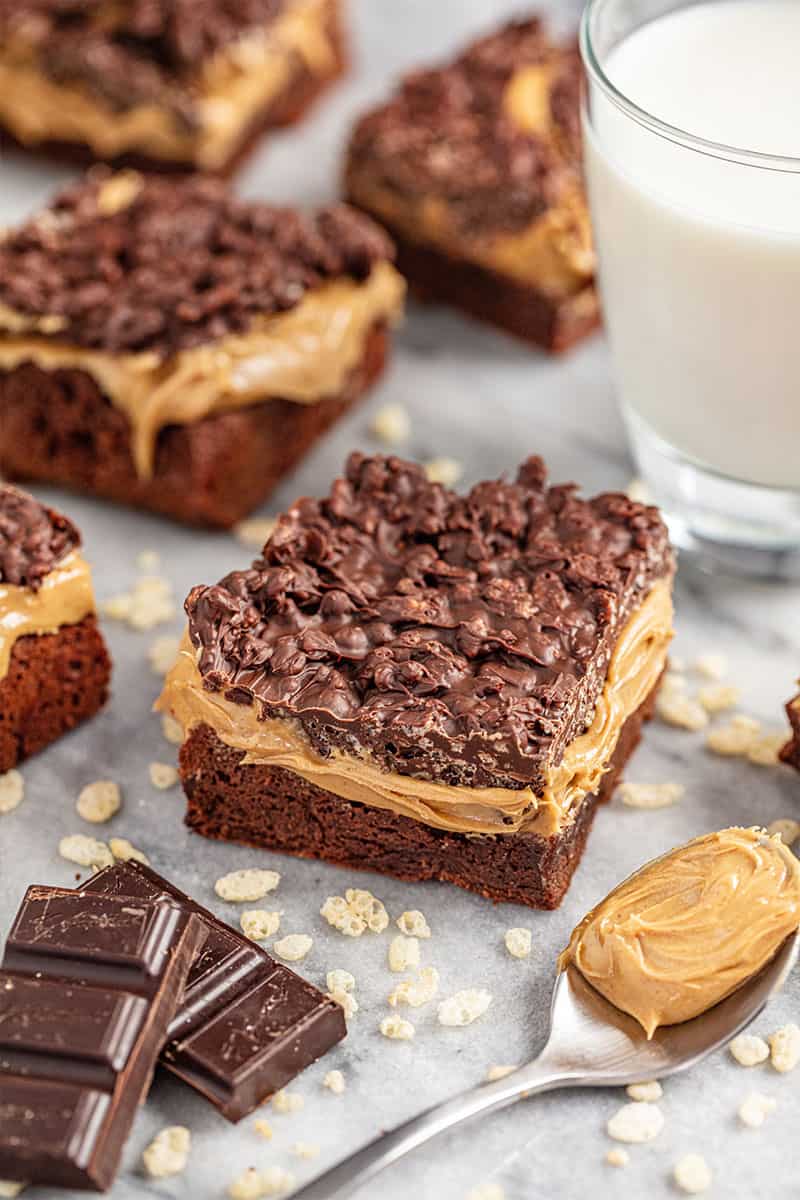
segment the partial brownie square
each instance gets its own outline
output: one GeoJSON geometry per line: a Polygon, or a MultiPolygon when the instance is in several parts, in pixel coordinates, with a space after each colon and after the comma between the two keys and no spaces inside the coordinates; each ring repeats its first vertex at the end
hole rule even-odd
{"type": "Polygon", "coordinates": [[[576,43],[559,44],[550,39],[542,22],[536,17],[514,22],[472,45],[449,64],[409,74],[389,102],[361,118],[352,134],[346,163],[345,190],[349,201],[379,219],[397,241],[399,267],[421,297],[452,305],[554,353],[572,346],[599,323],[599,306],[594,280],[595,260],[580,159],[580,61],[576,43]]]}
{"type": "Polygon", "coordinates": [[[363,395],[383,369],[390,328],[403,311],[404,283],[392,264],[393,246],[368,217],[340,204],[307,215],[293,209],[240,201],[221,181],[197,176],[176,180],[97,168],[28,223],[0,240],[0,470],[12,479],[40,479],[207,526],[228,527],[255,509],[325,430],[363,395]]]}
{"type": "Polygon", "coordinates": [[[229,174],[265,130],[296,122],[325,88],[342,73],[346,64],[340,0],[71,0],[14,0],[0,4],[0,128],[6,141],[82,162],[99,160],[154,169],[193,170],[229,174]]]}
{"type": "Polygon", "coordinates": [[[782,760],[800,770],[800,694],[786,704],[786,709],[793,734],[782,750],[780,756],[782,760]]]}
{"type": "Polygon", "coordinates": [[[559,904],[581,855],[596,805],[610,793],[649,716],[671,638],[673,557],[659,512],[614,493],[583,500],[573,485],[549,486],[541,459],[529,458],[514,481],[481,482],[465,496],[429,481],[419,466],[397,459],[353,454],[325,500],[300,499],[282,518],[253,566],[191,591],[186,603],[189,633],[159,702],[185,729],[180,763],[190,826],[205,834],[415,880],[446,880],[493,899],[549,908],[559,904]]]}
{"type": "Polygon", "coordinates": [[[8,770],[96,713],[107,698],[111,664],[96,620],[90,568],[81,553],[81,537],[71,521],[14,487],[0,485],[0,773],[8,770]]]}

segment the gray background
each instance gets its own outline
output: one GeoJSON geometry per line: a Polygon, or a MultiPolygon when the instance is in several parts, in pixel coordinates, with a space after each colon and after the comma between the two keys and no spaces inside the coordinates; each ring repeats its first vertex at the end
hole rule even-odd
{"type": "MultiPolygon", "coordinates": [[[[555,956],[578,917],[616,881],[651,855],[710,828],[797,815],[800,780],[786,768],[763,769],[706,755],[700,737],[653,724],[627,775],[635,781],[683,781],[688,791],[680,806],[654,813],[625,810],[617,799],[599,815],[584,860],[561,911],[549,915],[491,904],[450,887],[410,885],[206,841],[184,830],[180,790],[156,793],[147,778],[147,763],[174,756],[149,709],[159,686],[144,657],[152,638],[106,623],[115,665],[112,702],[99,718],[24,766],[27,795],[21,808],[0,819],[0,928],[7,927],[25,886],[33,881],[69,885],[77,870],[57,857],[58,838],[71,831],[126,836],[148,853],[154,866],[234,922],[237,910],[214,900],[213,881],[224,872],[246,865],[268,865],[284,873],[274,906],[284,908],[283,931],[312,933],[315,947],[300,969],[318,984],[334,966],[355,974],[361,1008],[343,1045],[297,1080],[306,1105],[300,1115],[271,1117],[275,1140],[265,1144],[253,1132],[251,1119],[230,1127],[188,1089],[160,1076],[134,1129],[113,1195],[118,1200],[147,1195],[221,1197],[228,1182],[248,1165],[289,1165],[302,1181],[392,1124],[482,1078],[489,1064],[521,1062],[542,1044],[555,956]],[[395,977],[386,968],[387,935],[351,941],[330,930],[317,913],[324,897],[352,885],[370,887],[393,914],[419,906],[429,918],[434,938],[422,944],[422,959],[440,969],[442,996],[466,986],[487,986],[496,999],[486,1016],[465,1030],[437,1027],[434,1005],[411,1014],[418,1029],[414,1043],[389,1043],[376,1031],[395,977]],[[176,1121],[192,1128],[194,1148],[185,1176],[157,1185],[140,1174],[139,1155],[159,1127],[176,1121]],[[121,782],[125,806],[109,827],[90,829],[74,813],[80,786],[105,776],[121,782]],[[514,924],[532,928],[534,950],[529,961],[514,961],[503,950],[502,934],[514,924]],[[333,1066],[344,1070],[349,1090],[339,1099],[321,1088],[322,1076],[333,1066]],[[322,1146],[316,1164],[293,1160],[288,1147],[299,1139],[322,1146]]],[[[664,1087],[665,1129],[655,1143],[631,1149],[631,1164],[622,1171],[605,1166],[605,1121],[626,1098],[609,1090],[533,1100],[439,1141],[398,1166],[364,1194],[393,1200],[413,1196],[458,1200],[485,1178],[502,1183],[508,1200],[674,1197],[670,1174],[675,1158],[688,1151],[702,1151],[715,1171],[713,1195],[733,1200],[788,1195],[800,1179],[796,1156],[798,1080],[763,1067],[746,1072],[724,1054],[664,1087]],[[779,1107],[761,1131],[743,1130],[736,1121],[737,1104],[753,1088],[777,1097],[779,1107]]],[[[407,404],[414,421],[409,456],[452,455],[464,462],[466,483],[511,469],[528,451],[544,454],[556,479],[578,478],[587,489],[625,487],[632,473],[616,409],[605,346],[599,337],[555,363],[449,312],[411,310],[388,375],[364,407],[341,424],[283,487],[264,512],[274,512],[300,492],[321,493],[352,447],[377,449],[369,434],[370,414],[389,400],[407,404]]],[[[493,0],[353,0],[354,72],[300,129],[275,138],[249,165],[238,181],[244,194],[314,203],[335,195],[342,145],[353,115],[385,92],[397,71],[441,55],[521,6],[493,0]]],[[[704,580],[682,568],[679,584],[677,653],[685,657],[711,650],[729,655],[732,676],[745,690],[744,710],[775,726],[800,668],[799,591],[704,580]]],[[[198,533],[124,510],[41,489],[39,495],[63,506],[82,528],[100,599],[133,584],[137,551],[156,548],[180,601],[192,584],[212,581],[245,561],[246,553],[230,536],[198,533]]],[[[8,158],[0,165],[0,222],[15,221],[38,204],[66,175],[49,166],[8,158]]],[[[758,1026],[765,1032],[799,1015],[797,978],[758,1026]]],[[[565,26],[577,17],[578,5],[551,5],[565,26]]]]}

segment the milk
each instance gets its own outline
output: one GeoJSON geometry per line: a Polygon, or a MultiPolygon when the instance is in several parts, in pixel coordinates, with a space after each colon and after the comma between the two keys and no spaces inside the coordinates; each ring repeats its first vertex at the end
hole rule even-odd
{"type": "MultiPolygon", "coordinates": [[[[762,169],[698,152],[654,133],[620,111],[593,84],[585,133],[587,172],[606,318],[622,402],[634,428],[641,422],[693,464],[735,479],[787,489],[800,489],[800,173],[762,169]]],[[[619,91],[651,115],[690,134],[747,151],[800,158],[800,0],[719,0],[671,12],[634,31],[612,50],[602,66],[619,91]]]]}

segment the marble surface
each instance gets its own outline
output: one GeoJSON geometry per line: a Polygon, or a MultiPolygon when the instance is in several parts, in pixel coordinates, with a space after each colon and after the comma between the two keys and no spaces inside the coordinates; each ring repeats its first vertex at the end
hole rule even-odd
{"type": "MultiPolygon", "coordinates": [[[[145,661],[150,637],[106,623],[115,665],[113,699],[102,716],[24,766],[26,798],[18,810],[0,819],[0,928],[6,928],[29,882],[71,884],[77,871],[56,855],[59,837],[77,831],[130,837],[161,871],[233,922],[238,910],[215,900],[212,882],[227,870],[248,865],[274,866],[284,876],[274,904],[284,909],[283,930],[311,933],[315,943],[301,970],[318,984],[334,966],[354,972],[360,1008],[346,1041],[295,1083],[306,1104],[299,1115],[271,1117],[274,1141],[260,1141],[249,1120],[230,1127],[189,1090],[162,1075],[137,1120],[113,1194],[116,1200],[159,1195],[184,1200],[223,1196],[228,1182],[248,1165],[283,1164],[302,1182],[372,1136],[482,1078],[489,1065],[517,1063],[534,1054],[543,1041],[556,954],[578,917],[624,875],[655,854],[710,828],[798,815],[800,779],[786,768],[761,768],[707,754],[699,736],[653,723],[627,774],[630,780],[685,783],[687,795],[678,806],[653,813],[625,809],[617,798],[598,817],[584,860],[561,910],[550,915],[497,905],[440,885],[414,886],[203,840],[184,829],[180,791],[154,792],[146,764],[174,757],[149,709],[159,684],[145,661]],[[388,1043],[377,1031],[394,979],[386,967],[388,934],[345,940],[318,917],[323,898],[353,885],[372,888],[394,916],[411,907],[426,912],[434,936],[422,945],[422,960],[439,968],[443,996],[468,985],[489,988],[495,1000],[487,1015],[465,1030],[438,1027],[433,1005],[411,1014],[418,1031],[413,1043],[388,1043]],[[158,1128],[177,1121],[191,1127],[194,1145],[185,1175],[157,1184],[141,1174],[140,1154],[158,1128]],[[120,781],[125,805],[107,830],[86,827],[73,807],[80,787],[103,776],[120,781]],[[520,924],[533,931],[533,953],[527,961],[512,960],[503,949],[503,932],[520,924]],[[327,1069],[343,1070],[348,1092],[337,1098],[320,1086],[327,1069]],[[318,1143],[322,1152],[314,1164],[292,1157],[296,1141],[318,1143]]],[[[406,1196],[459,1200],[483,1180],[502,1184],[507,1200],[574,1200],[579,1197],[664,1200],[675,1193],[670,1170],[680,1154],[702,1152],[714,1170],[713,1195],[738,1200],[784,1195],[797,1183],[796,1130],[799,1075],[780,1076],[768,1066],[745,1071],[723,1052],[696,1070],[665,1083],[663,1132],[653,1144],[631,1148],[630,1165],[622,1171],[605,1165],[605,1123],[626,1097],[615,1091],[579,1092],[529,1101],[440,1140],[404,1161],[359,1195],[396,1200],[406,1196]],[[744,1130],[737,1122],[736,1107],[751,1089],[776,1097],[779,1106],[761,1131],[744,1130]]],[[[508,470],[528,451],[544,454],[556,479],[578,478],[587,489],[625,487],[632,472],[615,406],[606,349],[600,337],[555,363],[447,312],[412,310],[387,377],[365,406],[340,425],[282,488],[265,512],[273,512],[300,492],[322,492],[352,446],[374,450],[369,417],[384,402],[403,402],[413,414],[409,456],[451,455],[463,462],[465,483],[508,470]]],[[[352,0],[355,46],[354,73],[300,130],[281,135],[248,166],[239,182],[246,195],[314,202],[334,195],[343,137],[354,114],[384,91],[397,70],[439,55],[520,6],[498,0],[352,0]]],[[[743,710],[777,727],[800,666],[799,591],[705,578],[680,568],[676,654],[723,653],[744,693],[743,710]]],[[[211,581],[245,561],[233,537],[186,531],[158,520],[41,489],[40,495],[63,506],[82,527],[101,599],[133,584],[136,552],[156,548],[179,601],[192,584],[211,581]]],[[[10,158],[0,163],[0,223],[15,220],[39,203],[64,175],[54,168],[10,158]]],[[[795,978],[757,1026],[764,1033],[800,1015],[800,978],[795,978]]],[[[553,4],[564,24],[577,16],[576,3],[553,4]]],[[[40,1189],[36,1200],[55,1200],[57,1193],[40,1189]]],[[[181,629],[179,618],[158,633],[181,629]]]]}

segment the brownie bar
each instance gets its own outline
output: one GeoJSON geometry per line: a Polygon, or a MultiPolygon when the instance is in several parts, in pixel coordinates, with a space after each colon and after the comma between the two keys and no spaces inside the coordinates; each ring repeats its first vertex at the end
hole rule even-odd
{"type": "MultiPolygon", "coordinates": [[[[121,30],[117,41],[113,32],[106,35],[105,44],[91,47],[95,63],[102,63],[102,71],[95,78],[89,69],[88,36],[85,32],[76,47],[75,13],[68,16],[69,31],[59,28],[59,12],[54,4],[49,33],[57,53],[66,41],[76,82],[84,74],[84,86],[97,89],[98,96],[106,103],[111,97],[103,92],[116,89],[114,100],[121,113],[154,87],[158,98],[157,70],[171,62],[177,74],[171,79],[169,65],[162,76],[163,92],[176,107],[175,118],[189,129],[193,125],[191,87],[181,96],[180,74],[197,67],[197,50],[209,55],[237,37],[237,6],[242,19],[252,22],[258,19],[259,3],[229,4],[223,7],[214,0],[203,5],[206,13],[192,12],[193,29],[182,29],[172,18],[172,5],[159,2],[150,8],[164,27],[137,46],[136,32],[121,30]],[[194,48],[195,53],[184,62],[173,39],[180,39],[183,49],[194,48]],[[126,83],[132,87],[124,96],[126,83]]],[[[313,69],[300,54],[294,54],[288,81],[242,128],[225,161],[200,165],[194,160],[148,154],[143,150],[129,151],[111,156],[97,154],[88,143],[47,138],[30,142],[20,139],[8,128],[0,128],[0,147],[51,157],[70,163],[88,165],[100,158],[117,166],[160,172],[192,172],[200,167],[217,175],[230,178],[268,132],[300,122],[317,101],[347,70],[348,54],[340,0],[328,0],[322,26],[329,45],[330,60],[324,69],[313,69]]],[[[264,17],[274,17],[282,6],[274,0],[259,0],[264,17]]],[[[91,37],[104,37],[95,30],[91,37]]]]}
{"type": "Polygon", "coordinates": [[[554,352],[568,348],[599,324],[599,310],[587,205],[582,184],[579,111],[581,70],[575,42],[559,45],[549,38],[542,22],[536,17],[514,22],[468,47],[450,64],[409,74],[388,103],[368,113],[357,123],[349,145],[344,190],[351,202],[380,220],[398,242],[402,271],[421,298],[452,304],[527,341],[554,352]]]}
{"type": "Polygon", "coordinates": [[[281,478],[378,377],[389,351],[388,329],[402,309],[404,282],[392,265],[392,242],[372,221],[342,204],[310,213],[238,200],[222,182],[202,177],[171,181],[99,168],[61,195],[42,214],[0,240],[0,467],[9,477],[53,482],[198,524],[227,528],[259,505],[281,478]]]}
{"type": "Polygon", "coordinates": [[[385,328],[376,327],[368,338],[363,359],[340,394],[309,405],[276,398],[239,410],[209,416],[191,424],[168,426],[158,435],[153,475],[144,479],[137,474],[131,452],[130,426],[125,416],[109,402],[91,376],[79,370],[44,371],[30,362],[10,372],[0,372],[0,471],[10,479],[48,482],[155,512],[192,525],[228,528],[259,506],[328,429],[366,394],[382,373],[389,350],[389,337],[385,328]]]}
{"type": "Polygon", "coordinates": [[[787,743],[783,748],[780,756],[782,760],[800,770],[800,694],[786,704],[786,709],[792,729],[792,735],[787,743]]]}
{"type": "Polygon", "coordinates": [[[610,799],[627,761],[640,741],[642,725],[652,715],[655,691],[624,726],[613,759],[597,793],[584,799],[573,821],[554,838],[525,833],[497,836],[449,833],[400,815],[345,800],[309,783],[285,769],[243,764],[244,754],[225,745],[207,725],[193,730],[180,752],[181,775],[188,802],[186,824],[206,837],[233,841],[308,858],[323,859],[336,865],[386,874],[411,882],[434,880],[451,883],[497,902],[519,903],[537,909],[555,909],[560,903],[579,864],[598,804],[610,799]]]}

